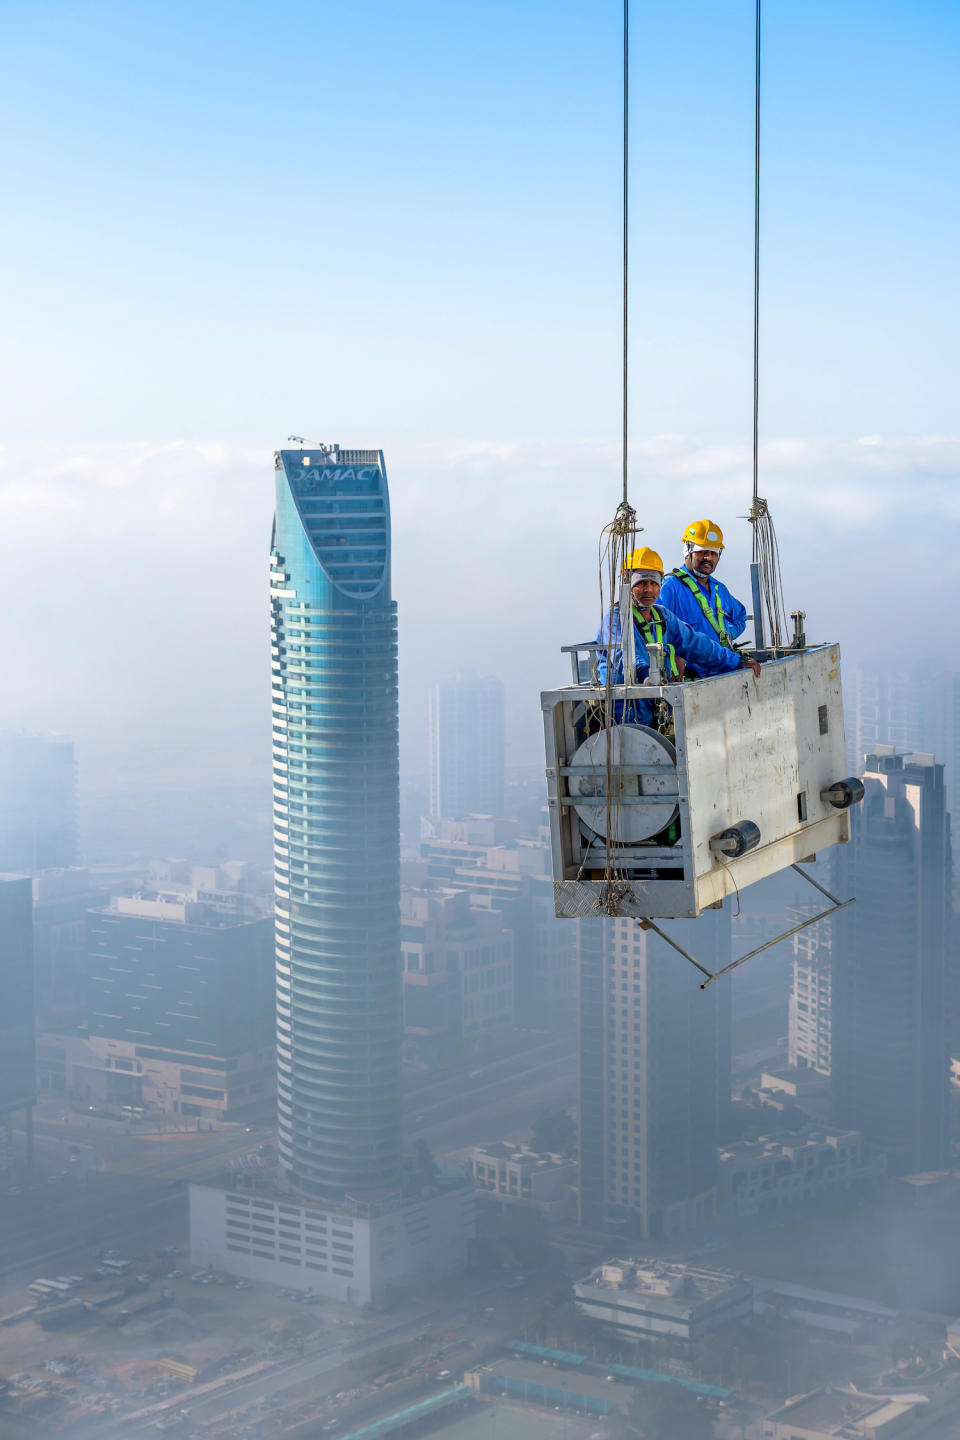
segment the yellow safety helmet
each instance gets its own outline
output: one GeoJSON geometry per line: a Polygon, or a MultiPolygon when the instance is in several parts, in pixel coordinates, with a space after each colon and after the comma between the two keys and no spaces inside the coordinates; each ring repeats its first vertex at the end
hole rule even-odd
{"type": "Polygon", "coordinates": [[[687,526],[681,537],[684,543],[705,549],[715,550],[719,552],[723,550],[723,533],[719,526],[707,518],[693,522],[687,526]]]}
{"type": "Polygon", "coordinates": [[[645,546],[628,553],[624,562],[624,574],[639,570],[651,570],[659,572],[662,576],[664,572],[664,567],[662,559],[659,554],[649,547],[645,546]]]}

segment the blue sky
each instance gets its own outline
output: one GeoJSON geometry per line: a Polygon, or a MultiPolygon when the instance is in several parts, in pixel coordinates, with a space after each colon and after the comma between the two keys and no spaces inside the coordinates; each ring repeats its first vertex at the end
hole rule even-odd
{"type": "MultiPolygon", "coordinates": [[[[70,440],[171,435],[249,437],[317,424],[420,435],[604,435],[616,430],[619,136],[619,12],[616,3],[470,3],[61,3],[5,6],[2,123],[8,142],[4,164],[4,273],[11,279],[4,374],[10,429],[70,440]]],[[[764,119],[764,422],[772,434],[941,428],[954,391],[950,363],[958,317],[956,270],[960,8],[944,3],[828,4],[766,5],[764,119]]],[[[636,5],[633,12],[634,416],[639,430],[739,434],[748,418],[752,151],[752,5],[743,2],[636,5]]]]}
{"type": "MultiPolygon", "coordinates": [[[[595,534],[616,502],[619,377],[620,7],[610,2],[370,3],[8,3],[0,10],[2,269],[0,539],[19,659],[0,724],[47,724],[59,704],[62,728],[95,729],[83,662],[111,671],[110,654],[74,648],[77,677],[45,689],[57,619],[66,608],[89,637],[118,598],[106,582],[120,545],[152,580],[138,595],[157,643],[185,645],[183,672],[204,702],[235,714],[260,688],[261,547],[271,501],[270,450],[290,433],[385,448],[402,548],[395,553],[413,763],[425,684],[461,662],[504,673],[518,728],[525,726],[532,654],[545,681],[561,638],[544,624],[518,648],[510,618],[539,608],[540,555],[561,556],[568,567],[555,623],[592,628],[595,534]],[[432,558],[438,590],[459,583],[448,557],[468,533],[490,601],[444,629],[423,576],[432,558]],[[215,692],[192,622],[249,613],[253,647],[215,692]],[[244,565],[223,557],[225,598],[183,589],[184,554],[223,556],[224,476],[244,503],[230,534],[244,565]],[[49,627],[15,605],[40,572],[49,627]],[[154,523],[158,507],[185,507],[193,535],[154,523]],[[70,519],[63,534],[48,522],[52,503],[70,519]],[[74,574],[63,545],[91,562],[74,574]]],[[[929,556],[929,526],[958,493],[957,400],[960,8],[952,3],[766,3],[763,128],[762,486],[780,520],[786,572],[817,592],[799,599],[855,649],[875,643],[875,613],[861,586],[836,580],[837,557],[868,517],[872,544],[902,546],[910,564],[929,556]]],[[[701,510],[735,529],[749,492],[753,5],[739,1],[633,5],[633,499],[661,548],[701,510]]],[[[145,671],[141,702],[151,714],[165,698],[145,671]]],[[[724,563],[732,583],[745,546],[740,535],[724,563]]]]}

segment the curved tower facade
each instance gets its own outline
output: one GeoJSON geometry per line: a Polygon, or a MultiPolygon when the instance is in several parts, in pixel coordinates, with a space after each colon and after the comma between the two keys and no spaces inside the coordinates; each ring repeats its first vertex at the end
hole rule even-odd
{"type": "Polygon", "coordinates": [[[276,507],[271,562],[279,1143],[281,1161],[300,1188],[324,1200],[365,1199],[399,1189],[401,1161],[400,1106],[401,992],[400,988],[397,620],[390,590],[390,531],[387,481],[382,452],[325,446],[279,451],[276,456],[276,507]]]}

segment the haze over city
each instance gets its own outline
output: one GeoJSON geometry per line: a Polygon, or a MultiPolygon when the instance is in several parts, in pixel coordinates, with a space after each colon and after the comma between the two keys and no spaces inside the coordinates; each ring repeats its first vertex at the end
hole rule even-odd
{"type": "MultiPolygon", "coordinates": [[[[545,757],[542,693],[571,683],[566,644],[593,641],[605,609],[599,539],[621,500],[622,5],[510,0],[204,4],[60,0],[0,13],[4,312],[0,352],[0,1436],[134,1437],[156,1428],[215,1440],[436,1435],[437,1440],[782,1440],[803,1435],[949,1440],[960,1433],[957,1136],[960,1017],[951,816],[960,810],[960,686],[949,557],[960,516],[957,235],[960,225],[960,10],[947,3],[764,6],[760,106],[758,489],[775,521],[787,611],[803,610],[808,652],[778,657],[710,608],[717,592],[750,612],[756,2],[630,7],[629,496],[640,530],[622,544],[623,580],[648,584],[718,554],[687,619],[710,642],[672,698],[628,719],[604,647],[585,714],[563,699],[545,757]],[[645,730],[634,758],[639,852],[603,833],[571,782],[598,727],[645,730]],[[720,765],[709,874],[692,870],[697,753],[720,765]],[[711,986],[637,918],[653,919],[712,972],[780,935],[786,938],[711,986]],[[669,762],[676,815],[644,803],[644,775],[669,762]]],[[[639,684],[658,640],[633,588],[639,684]]]]}

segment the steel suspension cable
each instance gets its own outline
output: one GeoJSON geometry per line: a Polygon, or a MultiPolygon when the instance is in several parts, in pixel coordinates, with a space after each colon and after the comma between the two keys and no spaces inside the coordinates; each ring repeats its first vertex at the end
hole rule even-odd
{"type": "MultiPolygon", "coordinates": [[[[759,277],[760,255],[760,120],[761,78],[761,0],[756,2],[755,80],[755,144],[754,167],[754,263],[753,286],[753,380],[752,487],[753,513],[756,513],[758,496],[759,368],[759,277]]],[[[758,561],[758,542],[757,525],[753,524],[752,561],[758,561]]]]}
{"type": "Polygon", "coordinates": [[[623,154],[622,199],[623,233],[622,278],[622,504],[628,506],[628,295],[629,269],[629,195],[628,190],[629,168],[629,0],[623,0],[623,154]]]}

